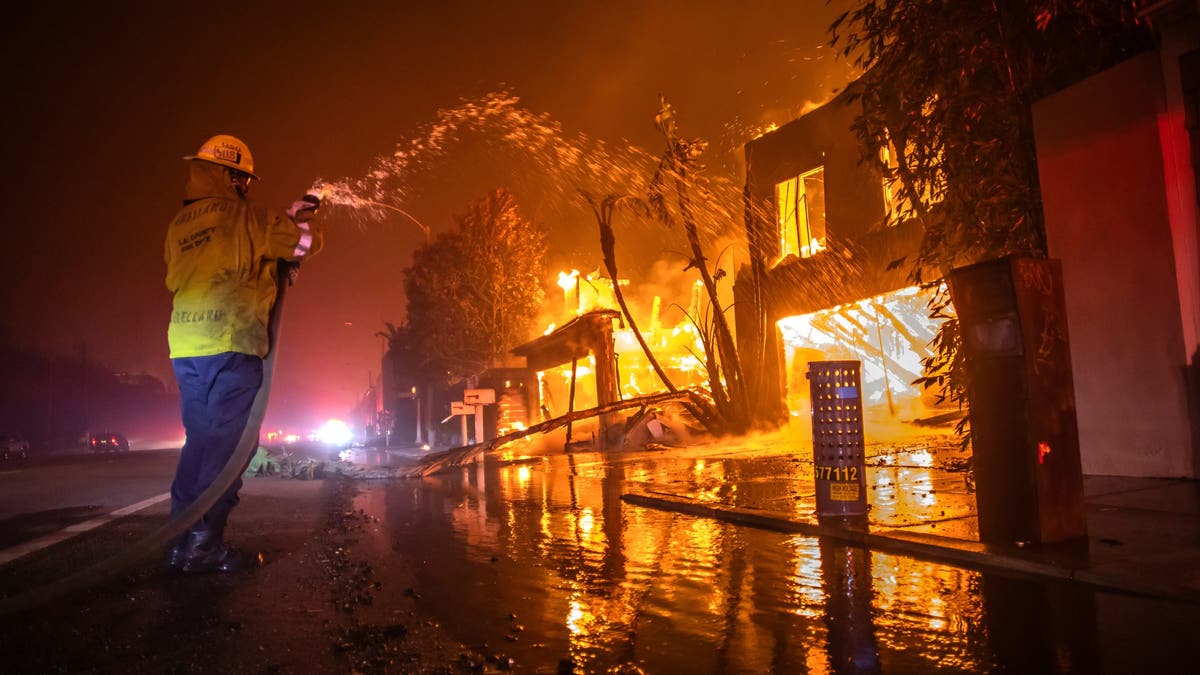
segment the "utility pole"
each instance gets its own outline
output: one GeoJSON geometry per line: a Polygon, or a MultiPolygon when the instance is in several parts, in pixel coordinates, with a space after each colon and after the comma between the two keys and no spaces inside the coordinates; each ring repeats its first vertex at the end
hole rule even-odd
{"type": "Polygon", "coordinates": [[[363,404],[366,420],[364,424],[364,433],[363,440],[365,444],[369,439],[369,432],[372,426],[377,426],[378,419],[377,410],[375,405],[376,397],[372,372],[368,368],[368,386],[364,398],[363,404]]]}
{"type": "Polygon", "coordinates": [[[55,357],[52,355],[47,358],[47,375],[48,383],[46,432],[45,437],[49,442],[54,443],[55,431],[56,426],[54,413],[55,393],[54,370],[55,357]]]}
{"type": "Polygon", "coordinates": [[[418,446],[422,444],[422,409],[420,396],[415,385],[412,390],[414,400],[416,408],[416,414],[415,425],[416,433],[415,442],[418,446]]]}
{"type": "Polygon", "coordinates": [[[86,437],[90,432],[89,423],[89,381],[87,351],[87,346],[86,341],[81,343],[81,356],[83,389],[83,429],[86,437]]]}

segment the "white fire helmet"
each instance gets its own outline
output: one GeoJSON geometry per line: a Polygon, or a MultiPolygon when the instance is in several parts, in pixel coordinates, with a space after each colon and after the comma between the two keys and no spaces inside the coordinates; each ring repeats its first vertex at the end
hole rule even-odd
{"type": "Polygon", "coordinates": [[[184,160],[202,160],[230,168],[247,174],[256,179],[259,177],[254,173],[253,159],[248,147],[239,139],[233,136],[224,134],[214,136],[207,140],[194,155],[185,156],[184,160]]]}

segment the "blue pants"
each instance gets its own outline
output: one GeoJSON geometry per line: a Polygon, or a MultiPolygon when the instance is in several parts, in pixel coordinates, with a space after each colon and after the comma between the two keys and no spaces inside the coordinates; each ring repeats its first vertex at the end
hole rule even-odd
{"type": "MultiPolygon", "coordinates": [[[[262,360],[257,356],[228,352],[211,356],[175,358],[172,363],[180,391],[182,416],[186,437],[171,489],[171,512],[172,518],[187,508],[213,483],[235,451],[248,419],[254,398],[262,382],[262,360]]],[[[238,492],[242,484],[240,475],[229,489],[203,517],[198,525],[220,534],[224,529],[229,513],[238,502],[238,492]]]]}

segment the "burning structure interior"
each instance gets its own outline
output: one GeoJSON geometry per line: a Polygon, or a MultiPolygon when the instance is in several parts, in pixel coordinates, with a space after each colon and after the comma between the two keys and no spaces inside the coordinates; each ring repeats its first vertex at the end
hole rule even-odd
{"type": "MultiPolygon", "coordinates": [[[[537,378],[530,400],[528,422],[541,421],[573,412],[665,390],[630,327],[626,325],[616,304],[612,280],[593,274],[584,275],[574,270],[560,273],[558,285],[562,288],[564,323],[551,323],[543,335],[513,349],[513,354],[525,360],[528,371],[537,378]]],[[[685,316],[675,326],[664,325],[661,295],[638,299],[633,304],[642,334],[672,382],[679,386],[688,387],[703,385],[703,367],[697,355],[703,349],[694,327],[685,316]]],[[[610,413],[579,426],[584,435],[595,432],[606,439],[606,431],[618,421],[618,415],[610,413]]],[[[693,285],[689,305],[684,315],[697,316],[702,290],[698,283],[693,285]]],[[[497,432],[503,433],[506,429],[502,419],[497,432]]],[[[616,282],[624,286],[629,282],[622,279],[616,282]]]]}
{"type": "MultiPolygon", "coordinates": [[[[569,391],[565,399],[567,411],[575,408],[578,379],[580,373],[579,360],[585,360],[584,373],[594,384],[594,397],[586,396],[597,405],[605,405],[618,400],[617,364],[613,336],[613,322],[621,314],[615,310],[594,309],[578,316],[543,336],[514,349],[513,353],[526,359],[527,367],[538,373],[539,408],[544,416],[550,416],[549,408],[551,397],[545,375],[547,370],[569,363],[569,391]]],[[[600,420],[602,428],[611,423],[611,415],[600,420]]]]}
{"type": "MultiPolygon", "coordinates": [[[[611,403],[666,391],[633,332],[617,309],[612,281],[596,273],[582,274],[576,270],[560,273],[558,283],[562,291],[562,309],[549,302],[545,316],[553,319],[542,335],[514,348],[507,358],[469,379],[435,391],[421,385],[414,374],[397,365],[390,352],[383,357],[382,404],[397,443],[427,442],[437,447],[461,443],[460,420],[443,417],[468,389],[492,389],[496,401],[483,406],[482,435],[477,442],[511,434],[538,423],[611,403]]],[[[703,344],[689,317],[700,316],[704,290],[697,280],[682,291],[690,300],[664,312],[662,295],[646,292],[628,301],[644,339],[672,383],[681,388],[704,386],[706,379],[701,358],[703,344]]],[[[607,414],[597,419],[581,420],[573,425],[577,441],[613,440],[603,432],[620,422],[620,414],[607,414]]],[[[656,409],[635,414],[644,422],[650,422],[652,440],[681,437],[682,429],[659,433],[653,421],[663,411],[656,409]]],[[[364,418],[374,420],[375,398],[364,403],[364,418]]],[[[621,278],[618,283],[626,287],[629,282],[621,278]]]]}

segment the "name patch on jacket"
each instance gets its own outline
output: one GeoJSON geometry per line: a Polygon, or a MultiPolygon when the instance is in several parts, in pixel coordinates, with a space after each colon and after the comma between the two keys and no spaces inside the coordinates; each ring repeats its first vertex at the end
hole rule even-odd
{"type": "Polygon", "coordinates": [[[180,238],[178,241],[180,252],[185,252],[199,247],[207,243],[211,240],[215,227],[210,226],[206,228],[199,230],[186,237],[180,238]]]}
{"type": "Polygon", "coordinates": [[[202,311],[177,311],[173,312],[171,321],[178,324],[206,322],[217,322],[222,321],[225,315],[225,311],[220,309],[210,309],[202,311]]]}

